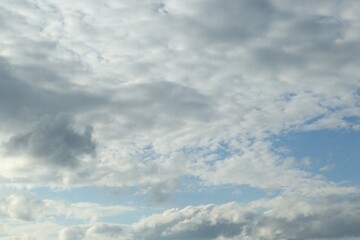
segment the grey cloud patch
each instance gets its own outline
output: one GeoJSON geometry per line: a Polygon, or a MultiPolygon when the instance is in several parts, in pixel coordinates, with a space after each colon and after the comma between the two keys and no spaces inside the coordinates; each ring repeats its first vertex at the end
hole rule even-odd
{"type": "Polygon", "coordinates": [[[146,114],[148,109],[154,111],[154,118],[161,118],[162,116],[171,118],[173,120],[183,117],[188,118],[205,119],[211,114],[210,109],[211,111],[210,99],[193,88],[175,83],[163,81],[148,83],[142,83],[125,86],[123,90],[120,90],[119,103],[121,108],[135,111],[141,111],[146,114]]]}
{"type": "MultiPolygon", "coordinates": [[[[180,8],[180,12],[176,12],[179,10],[174,8],[174,17],[181,17],[177,20],[185,21],[187,30],[193,34],[198,35],[198,38],[211,43],[223,44],[226,43],[236,43],[253,38],[262,36],[268,29],[271,22],[272,14],[273,10],[270,2],[265,0],[252,0],[239,1],[233,0],[217,1],[212,0],[210,1],[199,1],[195,2],[187,1],[183,1],[184,3],[183,9],[180,8]]],[[[175,1],[168,1],[170,10],[169,11],[172,15],[172,5],[176,5],[175,1]]]]}
{"type": "Polygon", "coordinates": [[[219,41],[237,41],[254,37],[260,37],[267,29],[271,21],[270,19],[272,14],[271,4],[265,0],[257,0],[253,1],[249,0],[244,1],[228,0],[220,2],[216,1],[204,2],[203,6],[205,10],[204,16],[209,16],[205,21],[203,26],[207,29],[210,36],[219,41]]]}
{"type": "Polygon", "coordinates": [[[145,190],[140,193],[143,194],[149,194],[150,198],[150,200],[154,203],[162,203],[167,201],[171,199],[172,196],[178,187],[178,180],[176,179],[170,179],[165,182],[156,183],[149,187],[145,190]]]}
{"type": "MultiPolygon", "coordinates": [[[[123,138],[131,136],[136,138],[139,134],[145,137],[150,133],[155,131],[169,134],[175,129],[181,130],[187,127],[189,123],[206,123],[214,120],[217,116],[214,106],[214,101],[208,96],[193,88],[176,83],[165,81],[158,81],[150,83],[141,83],[125,84],[119,88],[113,97],[112,104],[109,108],[114,113],[104,117],[109,119],[110,124],[102,126],[105,128],[112,127],[107,132],[112,133],[116,133],[116,137],[120,136],[123,138]]],[[[150,141],[154,141],[153,137],[150,141]]]]}
{"type": "Polygon", "coordinates": [[[88,155],[90,156],[95,154],[96,144],[92,137],[92,127],[87,127],[80,131],[74,128],[74,121],[69,116],[62,114],[55,116],[45,116],[28,132],[13,136],[5,143],[5,147],[9,155],[20,155],[24,154],[29,156],[37,162],[47,165],[62,167],[77,167],[80,163],[80,157],[88,155]]]}
{"type": "Polygon", "coordinates": [[[76,89],[74,85],[68,82],[63,79],[62,86],[51,86],[59,80],[54,80],[60,77],[50,69],[44,69],[39,66],[20,66],[9,63],[6,58],[0,58],[0,110],[2,123],[9,125],[14,125],[21,128],[24,124],[39,118],[45,114],[55,115],[59,112],[64,112],[77,113],[95,109],[107,102],[102,96],[81,91],[76,89]],[[40,76],[44,77],[44,73],[46,78],[46,83],[34,81],[41,78],[40,76]],[[27,72],[23,74],[18,73],[23,71],[27,72]],[[62,88],[67,89],[64,92],[62,88]]]}

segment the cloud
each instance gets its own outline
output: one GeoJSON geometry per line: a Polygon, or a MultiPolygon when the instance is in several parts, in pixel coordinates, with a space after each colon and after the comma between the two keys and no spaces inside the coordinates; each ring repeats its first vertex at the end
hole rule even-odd
{"type": "Polygon", "coordinates": [[[5,215],[7,217],[14,219],[22,220],[27,221],[33,221],[39,218],[43,213],[44,202],[32,195],[17,194],[13,194],[8,196],[1,196],[1,215],[5,215]]]}
{"type": "Polygon", "coordinates": [[[115,216],[122,214],[126,212],[135,211],[135,208],[122,205],[116,205],[104,206],[99,204],[87,202],[70,203],[66,202],[56,201],[47,199],[43,201],[45,202],[44,216],[56,216],[61,217],[61,216],[65,217],[69,219],[76,219],[89,221],[94,222],[98,220],[106,217],[115,216]]]}
{"type": "Polygon", "coordinates": [[[298,197],[277,197],[273,199],[263,200],[259,200],[246,204],[229,203],[221,205],[212,205],[190,206],[183,209],[170,209],[162,213],[145,218],[133,225],[134,239],[141,239],[257,239],[322,239],[350,237],[355,237],[360,236],[358,227],[359,223],[357,216],[359,210],[358,196],[351,197],[330,197],[317,199],[298,197]]]}
{"type": "Polygon", "coordinates": [[[123,230],[121,229],[123,228],[117,225],[105,224],[98,224],[91,227],[87,230],[87,234],[92,235],[98,235],[114,238],[121,236],[123,230]]]}
{"type": "Polygon", "coordinates": [[[180,3],[171,0],[164,3],[166,9],[171,18],[176,22],[183,22],[185,28],[187,28],[187,31],[195,35],[197,39],[208,41],[215,44],[236,43],[253,38],[260,37],[265,34],[271,22],[271,16],[273,11],[272,4],[268,1],[259,0],[253,1],[239,1],[227,0],[220,3],[216,1],[200,1],[194,2],[188,1],[184,1],[180,3]]]}
{"type": "MultiPolygon", "coordinates": [[[[306,168],[300,164],[303,160],[276,152],[274,139],[278,136],[297,131],[337,130],[358,131],[360,115],[359,72],[359,3],[355,1],[304,1],[300,3],[284,0],[229,0],[165,1],[151,0],[141,3],[134,1],[42,1],[29,0],[25,1],[4,1],[0,8],[0,133],[1,181],[5,184],[34,188],[39,186],[69,188],[86,186],[109,187],[134,187],[136,191],[149,197],[153,203],[161,204],[169,200],[174,192],[181,194],[183,177],[197,178],[203,188],[245,185],[278,194],[279,198],[242,205],[237,203],[191,207],[180,210],[172,209],[161,215],[155,215],[134,225],[136,239],[212,238],[225,239],[282,239],[340,238],[347,235],[359,236],[354,227],[358,222],[349,211],[358,212],[355,202],[350,198],[348,206],[327,196],[332,195],[341,196],[359,191],[356,183],[345,185],[311,172],[312,166],[318,166],[315,158],[308,156],[313,164],[306,168]],[[251,204],[264,205],[252,209],[251,204]],[[280,205],[289,212],[282,213],[280,205]],[[306,230],[299,228],[302,223],[306,230]]],[[[86,203],[72,204],[60,201],[40,200],[33,196],[12,195],[2,198],[1,214],[7,219],[29,222],[44,219],[55,222],[65,215],[72,219],[94,221],[125,209],[86,203]]],[[[61,238],[68,239],[119,237],[121,226],[105,225],[70,226],[62,231],[61,238]]],[[[341,163],[336,162],[336,169],[341,169],[341,163]]]]}
{"type": "MultiPolygon", "coordinates": [[[[241,225],[238,223],[234,223],[221,216],[228,213],[227,208],[228,206],[219,207],[219,210],[213,205],[205,205],[207,206],[193,207],[190,206],[182,210],[174,209],[170,209],[159,215],[154,215],[144,219],[134,225],[134,232],[139,234],[134,236],[143,239],[153,239],[157,238],[164,239],[169,239],[173,238],[182,239],[213,239],[221,235],[229,236],[230,235],[234,236],[241,232],[241,225]]],[[[247,218],[251,218],[251,216],[244,215],[240,221],[248,222],[247,218]]]]}
{"type": "Polygon", "coordinates": [[[322,9],[317,3],[300,5],[270,1],[239,1],[227,0],[220,4],[216,1],[178,2],[170,0],[164,2],[150,1],[145,4],[114,2],[71,3],[62,1],[36,3],[32,1],[24,3],[5,3],[1,11],[12,20],[2,32],[4,39],[1,66],[2,81],[0,91],[1,119],[3,123],[1,136],[8,153],[6,167],[2,175],[6,179],[21,182],[36,182],[45,184],[125,186],[139,185],[154,189],[172,179],[178,179],[186,175],[199,176],[209,184],[248,184],[254,187],[283,189],[303,181],[310,183],[315,176],[299,169],[281,165],[282,159],[245,144],[235,145],[228,157],[213,165],[206,161],[197,165],[206,153],[204,149],[215,149],[221,142],[234,142],[253,139],[271,144],[270,136],[291,131],[309,131],[321,129],[352,129],[358,123],[347,120],[349,116],[360,116],[357,74],[354,65],[359,60],[352,50],[357,38],[352,33],[357,19],[350,10],[355,3],[326,3],[322,9]],[[150,161],[143,161],[143,149],[150,145],[154,152],[150,161]],[[31,164],[40,165],[30,176],[26,174],[31,164]],[[71,115],[70,120],[57,115],[60,111],[71,115]],[[73,127],[74,121],[79,125],[91,127],[80,130],[73,127]],[[281,182],[280,175],[289,180],[285,183],[281,182]],[[234,173],[242,169],[244,174],[239,176],[234,173]],[[237,148],[246,148],[240,155],[237,148]],[[198,149],[197,153],[185,149],[198,149]],[[268,178],[258,178],[259,174],[268,178]]]}
{"type": "Polygon", "coordinates": [[[53,222],[22,222],[24,223],[16,222],[18,223],[3,221],[1,222],[0,227],[2,233],[1,238],[5,240],[23,239],[36,240],[34,239],[43,240],[54,239],[58,240],[57,235],[58,237],[58,233],[63,227],[53,222]]]}
{"type": "MultiPolygon", "coordinates": [[[[22,221],[33,222],[49,220],[56,218],[62,218],[76,220],[82,220],[91,222],[95,222],[98,220],[106,217],[115,216],[131,211],[135,211],[135,208],[129,206],[119,205],[115,205],[103,206],[99,204],[88,202],[79,202],[73,203],[62,201],[47,199],[42,199],[32,193],[26,192],[16,192],[5,195],[3,192],[0,198],[0,216],[5,220],[14,220],[18,223],[22,221]]],[[[107,229],[105,224],[103,227],[99,226],[95,232],[101,231],[101,229],[107,229]]],[[[109,231],[113,228],[109,227],[109,231]]]]}
{"type": "MultiPolygon", "coordinates": [[[[16,78],[20,85],[14,93],[25,98],[16,105],[10,105],[8,109],[29,109],[25,112],[39,113],[30,120],[38,120],[42,115],[57,112],[68,112],[93,126],[100,141],[107,145],[114,141],[118,144],[149,143],[155,141],[157,148],[166,149],[169,141],[174,142],[175,148],[180,149],[186,145],[198,145],[198,138],[208,141],[225,138],[230,133],[234,138],[238,135],[263,135],[268,131],[278,133],[285,129],[308,129],[307,121],[319,117],[319,122],[310,129],[333,128],[348,128],[351,124],[343,119],[352,111],[356,115],[357,94],[352,90],[357,88],[356,72],[347,70],[358,60],[352,50],[355,43],[343,40],[351,33],[352,26],[349,22],[348,4],[340,4],[338,19],[334,15],[335,2],[327,3],[325,8],[311,7],[309,3],[300,6],[268,1],[234,1],[228,0],[220,5],[215,1],[181,2],[165,1],[161,4],[153,0],[144,5],[117,3],[70,4],[58,1],[50,4],[46,1],[38,4],[28,2],[25,8],[13,3],[7,3],[4,9],[10,9],[11,16],[22,20],[11,22],[14,32],[27,31],[26,36],[37,36],[36,40],[25,38],[30,44],[20,44],[21,38],[9,30],[6,36],[11,44],[5,48],[19,51],[4,57],[11,64],[6,73],[16,78]],[[38,49],[43,45],[41,57],[26,54],[27,48],[38,49]],[[321,34],[313,34],[317,29],[321,29],[321,34]],[[332,113],[335,109],[339,115],[335,117],[332,113]],[[25,25],[27,19],[32,20],[25,25]],[[34,59],[40,62],[34,64],[34,59]]],[[[14,119],[15,113],[9,113],[8,119],[14,119]]]]}
{"type": "Polygon", "coordinates": [[[90,155],[90,156],[95,154],[96,145],[92,138],[92,130],[90,127],[86,127],[83,131],[79,132],[74,128],[74,124],[70,117],[65,115],[58,115],[54,117],[51,116],[42,118],[29,132],[13,136],[5,143],[5,147],[9,155],[24,155],[43,165],[47,165],[59,167],[76,167],[80,164],[82,156],[90,155]]]}
{"type": "Polygon", "coordinates": [[[103,238],[110,239],[114,239],[123,240],[127,239],[123,230],[124,227],[119,225],[113,224],[98,223],[91,225],[75,226],[62,229],[59,234],[59,240],[90,240],[105,239],[103,238]]]}
{"type": "Polygon", "coordinates": [[[1,129],[2,133],[9,134],[21,130],[26,130],[25,127],[31,125],[35,122],[40,120],[45,115],[56,115],[59,113],[67,113],[71,114],[81,112],[86,112],[94,108],[98,108],[106,102],[100,95],[79,90],[65,79],[58,74],[56,69],[48,68],[42,66],[26,64],[22,65],[13,64],[10,59],[2,57],[0,60],[1,85],[0,92],[1,120],[3,125],[1,129]]]}
{"type": "Polygon", "coordinates": [[[319,170],[322,172],[326,172],[334,170],[336,166],[334,165],[336,164],[326,164],[326,165],[320,168],[319,170]]]}
{"type": "Polygon", "coordinates": [[[68,228],[61,230],[59,237],[60,240],[68,240],[83,239],[84,237],[84,232],[82,228],[78,227],[70,227],[72,228],[68,228]]]}
{"type": "Polygon", "coordinates": [[[178,187],[178,183],[177,179],[170,179],[167,181],[162,182],[155,184],[153,184],[144,190],[143,190],[137,193],[143,195],[144,195],[148,194],[152,203],[160,203],[164,202],[169,201],[174,193],[178,187]]]}
{"type": "Polygon", "coordinates": [[[344,185],[330,181],[324,177],[307,171],[298,167],[298,163],[302,164],[303,159],[297,159],[291,156],[287,156],[279,153],[275,147],[267,141],[252,141],[248,142],[238,142],[225,148],[228,156],[224,158],[215,154],[209,157],[202,158],[194,168],[192,172],[207,184],[220,186],[229,184],[232,185],[248,185],[254,188],[263,189],[268,192],[280,190],[282,192],[288,194],[300,194],[308,196],[319,196],[331,194],[337,194],[353,192],[357,192],[357,187],[354,186],[344,185]]]}

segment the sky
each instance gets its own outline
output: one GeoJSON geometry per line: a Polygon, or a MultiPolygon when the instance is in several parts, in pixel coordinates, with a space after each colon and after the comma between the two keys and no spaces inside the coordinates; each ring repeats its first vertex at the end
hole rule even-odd
{"type": "Polygon", "coordinates": [[[360,240],[360,110],[360,0],[148,0],[136,1],[114,0],[0,0],[0,240],[234,240],[360,240]]]}

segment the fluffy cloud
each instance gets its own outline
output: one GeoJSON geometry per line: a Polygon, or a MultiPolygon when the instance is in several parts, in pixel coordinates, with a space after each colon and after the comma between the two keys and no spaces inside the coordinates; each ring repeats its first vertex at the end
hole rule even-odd
{"type": "Polygon", "coordinates": [[[270,239],[324,239],[348,237],[358,237],[360,234],[358,227],[359,223],[357,216],[359,212],[358,196],[350,196],[349,198],[335,197],[323,198],[317,199],[297,197],[279,197],[268,200],[259,200],[245,205],[234,203],[229,203],[221,205],[213,205],[191,206],[181,209],[171,209],[166,211],[161,214],[150,216],[133,225],[134,235],[136,239],[270,239]]]}
{"type": "Polygon", "coordinates": [[[88,225],[71,227],[62,229],[59,234],[59,240],[94,240],[106,238],[107,239],[113,239],[122,240],[129,239],[124,235],[126,235],[123,231],[123,226],[112,224],[97,223],[93,225],[87,226],[88,225]]]}
{"type": "Polygon", "coordinates": [[[39,199],[32,195],[17,194],[13,194],[8,196],[2,196],[0,202],[1,200],[1,215],[14,219],[17,219],[26,221],[30,221],[35,220],[44,213],[43,212],[44,203],[39,199]]]}
{"type": "Polygon", "coordinates": [[[71,227],[73,228],[68,228],[61,230],[59,238],[61,240],[69,240],[82,239],[84,238],[84,234],[83,230],[79,227],[71,227]]]}

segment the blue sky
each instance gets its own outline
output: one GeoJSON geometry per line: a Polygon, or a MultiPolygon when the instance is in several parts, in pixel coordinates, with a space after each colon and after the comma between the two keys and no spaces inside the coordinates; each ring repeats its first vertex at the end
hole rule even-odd
{"type": "Polygon", "coordinates": [[[319,173],[323,175],[331,181],[339,182],[343,181],[349,184],[359,184],[360,180],[358,176],[357,169],[359,168],[360,148],[360,137],[359,132],[347,130],[323,130],[308,132],[297,132],[282,136],[277,139],[279,146],[287,148],[290,153],[288,154],[300,159],[309,158],[310,162],[307,168],[315,173],[319,173]]]}
{"type": "Polygon", "coordinates": [[[110,0],[77,1],[59,0],[3,0],[0,7],[0,157],[0,239],[92,240],[104,239],[131,240],[220,240],[336,239],[360,239],[360,179],[358,175],[360,152],[360,51],[359,16],[360,2],[353,0],[221,0],[157,0],[135,1],[110,0]]]}

